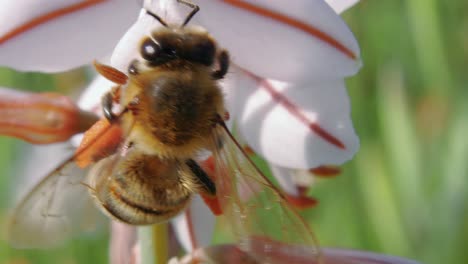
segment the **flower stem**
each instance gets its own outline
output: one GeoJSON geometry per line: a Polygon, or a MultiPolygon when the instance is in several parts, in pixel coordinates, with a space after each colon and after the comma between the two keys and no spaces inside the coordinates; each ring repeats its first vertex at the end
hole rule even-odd
{"type": "Polygon", "coordinates": [[[168,231],[168,223],[160,223],[162,224],[157,224],[152,226],[153,249],[155,257],[155,263],[159,264],[166,263],[168,262],[169,256],[168,254],[169,250],[168,244],[169,240],[168,231]]]}
{"type": "Polygon", "coordinates": [[[140,227],[138,230],[139,242],[141,251],[141,264],[166,264],[169,258],[168,253],[168,223],[163,223],[145,227],[140,227]]]}

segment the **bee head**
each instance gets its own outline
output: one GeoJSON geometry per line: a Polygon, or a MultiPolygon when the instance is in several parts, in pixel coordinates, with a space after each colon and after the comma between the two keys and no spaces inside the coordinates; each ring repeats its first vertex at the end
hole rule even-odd
{"type": "Polygon", "coordinates": [[[214,62],[216,51],[216,45],[213,39],[205,32],[199,30],[195,30],[191,28],[181,28],[173,29],[169,28],[155,31],[150,36],[143,39],[140,45],[140,54],[148,66],[153,67],[162,65],[174,60],[184,60],[195,64],[199,64],[207,66],[211,66],[214,62]]]}
{"type": "MultiPolygon", "coordinates": [[[[182,4],[189,6],[193,9],[188,15],[180,26],[169,26],[162,18],[146,9],[146,13],[156,19],[164,28],[156,30],[149,36],[143,38],[140,44],[139,49],[140,54],[143,59],[145,64],[150,67],[155,67],[163,65],[174,60],[181,60],[196,64],[207,66],[211,66],[214,62],[217,50],[216,43],[204,29],[195,26],[185,27],[191,19],[199,10],[198,6],[184,0],[177,0],[182,4]]],[[[136,60],[129,67],[130,74],[137,74],[138,72],[136,65],[136,60]]]]}

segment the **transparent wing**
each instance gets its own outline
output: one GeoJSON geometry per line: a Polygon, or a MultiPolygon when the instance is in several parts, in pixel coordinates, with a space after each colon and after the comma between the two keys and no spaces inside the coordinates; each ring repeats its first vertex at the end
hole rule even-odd
{"type": "Polygon", "coordinates": [[[8,229],[10,242],[13,246],[21,248],[44,248],[57,246],[73,234],[86,230],[93,230],[99,219],[100,215],[94,206],[89,195],[86,187],[82,182],[87,171],[79,168],[71,157],[43,179],[21,202],[14,212],[8,229]]]}
{"type": "Polygon", "coordinates": [[[284,263],[288,261],[294,263],[310,262],[318,258],[319,250],[314,236],[308,225],[296,211],[286,201],[283,194],[265,177],[245,154],[228,130],[222,126],[218,126],[215,130],[213,141],[215,145],[214,155],[216,167],[216,177],[217,195],[224,213],[231,226],[234,234],[238,239],[239,247],[264,263],[284,263]],[[274,252],[281,252],[280,256],[274,252]]]}
{"type": "Polygon", "coordinates": [[[103,157],[119,149],[117,140],[108,140],[115,135],[115,131],[120,131],[119,124],[98,127],[97,132],[93,132],[92,138],[71,157],[65,161],[43,179],[19,204],[12,215],[8,231],[8,239],[13,246],[21,248],[44,248],[57,246],[74,234],[93,229],[104,219],[95,206],[89,193],[90,184],[87,175],[92,167],[88,165],[103,157]],[[83,164],[87,165],[87,169],[82,169],[83,164]]]}

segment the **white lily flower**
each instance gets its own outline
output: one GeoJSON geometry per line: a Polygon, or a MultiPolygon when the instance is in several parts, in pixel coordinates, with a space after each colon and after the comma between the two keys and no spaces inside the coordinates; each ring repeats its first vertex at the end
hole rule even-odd
{"type": "MultiPolygon", "coordinates": [[[[275,167],[286,173],[275,173],[277,177],[328,164],[340,164],[352,158],[360,145],[351,123],[349,100],[343,78],[356,74],[361,65],[359,47],[353,35],[337,13],[354,4],[357,0],[302,0],[288,1],[272,0],[201,0],[196,2],[201,6],[201,10],[189,24],[203,26],[218,42],[219,46],[227,49],[232,59],[230,70],[224,82],[228,109],[244,141],[275,167]]],[[[163,26],[142,9],[137,17],[139,8],[135,1],[121,0],[55,1],[6,1],[0,10],[0,64],[22,70],[47,71],[60,71],[88,64],[94,59],[107,57],[116,45],[109,64],[126,73],[130,61],[139,57],[137,46],[142,36],[163,26]],[[118,42],[118,39],[136,18],[136,21],[118,42]]],[[[181,216],[175,220],[182,241],[187,250],[210,244],[213,225],[214,216],[206,212],[206,205],[195,201],[189,209],[190,215],[181,216]],[[196,232],[190,232],[190,225],[197,225],[196,232]]],[[[144,7],[159,15],[170,24],[179,24],[190,10],[173,0],[144,0],[144,7]]],[[[99,77],[83,95],[80,105],[85,108],[92,109],[99,105],[101,95],[111,87],[111,83],[99,77]]],[[[285,190],[291,187],[286,179],[285,190]]]]}

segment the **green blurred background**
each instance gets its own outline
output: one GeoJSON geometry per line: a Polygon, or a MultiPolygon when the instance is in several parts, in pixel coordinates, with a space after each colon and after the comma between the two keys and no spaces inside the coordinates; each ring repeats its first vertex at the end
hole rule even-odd
{"type": "MultiPolygon", "coordinates": [[[[353,248],[413,258],[429,264],[450,263],[468,263],[468,205],[467,201],[468,109],[468,76],[465,72],[468,63],[468,0],[437,1],[433,0],[364,0],[343,15],[360,43],[364,65],[358,75],[348,80],[349,91],[352,101],[354,125],[361,140],[361,148],[354,160],[343,166],[343,174],[333,179],[319,180],[310,193],[321,200],[319,206],[305,213],[311,221],[322,246],[353,248]]],[[[105,235],[97,238],[89,237],[80,238],[58,249],[45,251],[33,250],[24,251],[12,249],[0,239],[0,263],[107,263],[107,241],[105,235]]],[[[33,88],[37,90],[58,89],[65,93],[84,85],[87,75],[83,70],[59,75],[24,74],[5,69],[0,69],[0,85],[24,89],[33,88]]],[[[0,137],[0,225],[4,227],[6,211],[11,208],[10,196],[16,157],[26,145],[16,140],[0,137]]]]}

